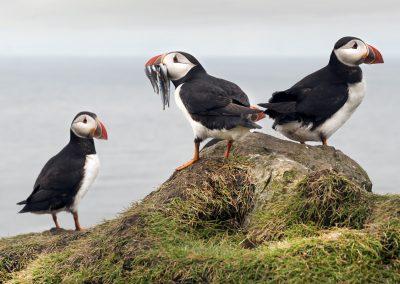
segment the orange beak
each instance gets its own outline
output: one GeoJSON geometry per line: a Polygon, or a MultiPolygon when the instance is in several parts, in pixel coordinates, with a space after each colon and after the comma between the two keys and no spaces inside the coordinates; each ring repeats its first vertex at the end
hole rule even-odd
{"type": "Polygon", "coordinates": [[[384,63],[384,61],[382,55],[379,51],[379,50],[372,46],[368,44],[367,45],[368,49],[368,53],[366,55],[364,59],[364,63],[369,64],[373,64],[384,63]]]}
{"type": "Polygon", "coordinates": [[[98,119],[96,119],[97,121],[97,128],[96,128],[94,137],[98,139],[108,140],[108,134],[106,129],[103,123],[98,119]]]}
{"type": "Polygon", "coordinates": [[[163,55],[161,54],[162,55],[157,55],[151,58],[146,62],[145,67],[153,65],[157,65],[161,63],[163,55]]]}

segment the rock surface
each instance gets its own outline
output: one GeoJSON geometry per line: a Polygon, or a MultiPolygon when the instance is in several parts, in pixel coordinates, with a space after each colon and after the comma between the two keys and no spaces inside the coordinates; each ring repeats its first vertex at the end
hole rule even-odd
{"type": "MultiPolygon", "coordinates": [[[[288,168],[294,167],[305,174],[326,169],[335,171],[344,175],[355,182],[367,191],[372,191],[372,184],[367,174],[360,165],[340,151],[330,146],[310,146],[279,139],[272,136],[260,133],[253,133],[244,138],[240,143],[235,143],[233,153],[237,155],[251,157],[256,161],[257,171],[261,172],[265,171],[274,173],[275,171],[280,172],[288,168]]],[[[202,151],[205,157],[221,157],[225,149],[225,144],[221,142],[212,146],[208,147],[202,151]]]]}

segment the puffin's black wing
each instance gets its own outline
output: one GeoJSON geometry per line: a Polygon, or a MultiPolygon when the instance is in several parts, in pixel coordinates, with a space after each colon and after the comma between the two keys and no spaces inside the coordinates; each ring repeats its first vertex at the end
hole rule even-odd
{"type": "Polygon", "coordinates": [[[68,206],[72,204],[77,189],[83,176],[84,159],[79,158],[71,153],[70,152],[67,146],[58,154],[48,161],[40,173],[35,183],[33,192],[31,194],[26,200],[18,203],[20,205],[25,204],[24,208],[19,213],[30,212],[35,212],[57,210],[68,206]]]}
{"type": "Polygon", "coordinates": [[[231,129],[237,126],[241,126],[253,129],[257,128],[261,127],[251,121],[250,116],[260,112],[259,110],[255,110],[238,103],[228,95],[224,89],[217,85],[202,81],[192,81],[182,85],[179,95],[185,107],[193,119],[199,122],[209,129],[231,129]]]}
{"type": "Polygon", "coordinates": [[[258,105],[268,109],[264,112],[272,118],[277,120],[277,123],[298,120],[309,121],[313,121],[315,126],[329,118],[344,105],[348,98],[348,87],[346,83],[336,80],[329,71],[324,68],[306,77],[291,88],[285,91],[274,93],[268,103],[258,105]]]}
{"type": "Polygon", "coordinates": [[[249,98],[248,97],[239,86],[232,82],[222,79],[210,76],[213,84],[217,85],[223,89],[228,97],[232,99],[232,101],[238,104],[248,107],[250,106],[249,98]]]}
{"type": "Polygon", "coordinates": [[[297,102],[296,108],[296,112],[306,116],[322,119],[324,120],[330,117],[340,109],[346,102],[348,98],[348,88],[346,84],[321,84],[316,87],[312,89],[305,89],[299,94],[299,98],[297,102]]]}

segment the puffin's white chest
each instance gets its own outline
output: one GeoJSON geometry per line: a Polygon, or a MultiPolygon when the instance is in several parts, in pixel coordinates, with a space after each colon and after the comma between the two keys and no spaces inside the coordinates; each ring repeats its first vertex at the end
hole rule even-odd
{"type": "Polygon", "coordinates": [[[322,124],[318,129],[326,138],[330,137],[337,130],[346,122],[361,103],[365,95],[366,86],[364,81],[353,84],[348,84],[348,98],[345,104],[333,115],[322,124]]]}
{"type": "Polygon", "coordinates": [[[200,138],[202,139],[207,138],[207,128],[205,127],[200,123],[192,119],[191,115],[189,113],[183,103],[180,96],[180,91],[183,84],[180,84],[176,89],[174,93],[175,99],[175,101],[178,107],[182,112],[191,125],[194,134],[196,138],[200,138]]]}
{"type": "Polygon", "coordinates": [[[201,124],[193,120],[183,103],[180,96],[180,91],[183,84],[180,84],[176,89],[174,93],[175,101],[179,109],[181,110],[185,117],[190,123],[193,129],[194,125],[196,127],[200,127],[196,124],[200,124],[199,125],[201,124]]]}
{"type": "Polygon", "coordinates": [[[243,137],[249,133],[249,129],[239,126],[229,130],[225,129],[209,129],[197,121],[193,120],[183,103],[180,96],[180,91],[183,84],[180,84],[176,89],[174,93],[175,101],[178,107],[183,113],[185,117],[191,125],[195,138],[203,139],[212,138],[222,139],[229,140],[237,140],[243,137]]]}
{"type": "Polygon", "coordinates": [[[91,155],[87,155],[86,158],[84,168],[84,174],[83,178],[81,182],[81,185],[76,195],[73,203],[70,209],[72,212],[77,211],[77,208],[81,200],[95,180],[98,174],[100,166],[100,162],[98,157],[96,153],[91,155]]]}

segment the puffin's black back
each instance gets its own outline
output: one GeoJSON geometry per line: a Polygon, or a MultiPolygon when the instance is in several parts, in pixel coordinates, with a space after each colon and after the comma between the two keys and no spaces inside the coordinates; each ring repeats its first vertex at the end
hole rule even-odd
{"type": "Polygon", "coordinates": [[[20,205],[25,204],[24,208],[19,213],[30,212],[50,211],[67,208],[72,204],[83,177],[86,155],[95,154],[96,152],[93,139],[86,139],[78,137],[71,131],[70,137],[70,142],[56,155],[47,162],[41,171],[35,183],[33,192],[26,200],[18,203],[20,205]]]}
{"type": "Polygon", "coordinates": [[[199,122],[209,129],[231,129],[237,126],[241,126],[249,128],[261,128],[256,124],[248,119],[248,115],[258,113],[258,110],[250,109],[249,99],[239,86],[229,81],[210,76],[201,65],[197,65],[185,76],[179,80],[173,81],[175,87],[183,84],[180,91],[180,97],[184,105],[194,120],[199,122]]]}

